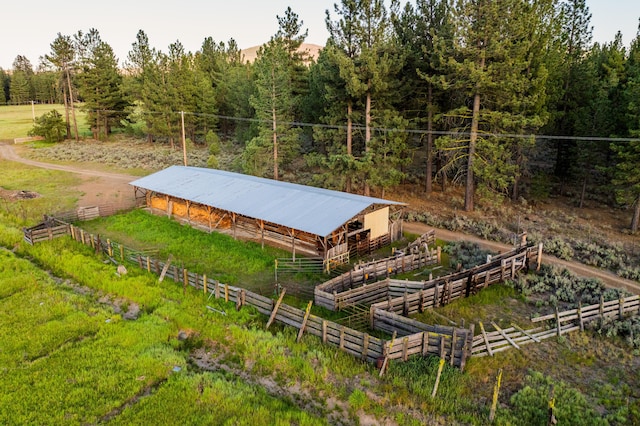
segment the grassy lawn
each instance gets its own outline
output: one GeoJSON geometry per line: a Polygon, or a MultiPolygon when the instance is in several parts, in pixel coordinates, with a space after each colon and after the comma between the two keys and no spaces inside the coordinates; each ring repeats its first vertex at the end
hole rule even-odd
{"type": "Polygon", "coordinates": [[[85,229],[95,234],[100,233],[127,246],[143,251],[152,251],[158,258],[165,259],[172,254],[178,263],[193,271],[229,284],[238,285],[250,289],[257,287],[274,286],[274,260],[279,257],[290,257],[289,252],[266,245],[263,250],[258,243],[235,240],[231,236],[214,232],[210,234],[190,227],[168,218],[151,214],[143,210],[136,210],[126,213],[79,224],[85,229]]]}
{"type": "MultiPolygon", "coordinates": [[[[431,397],[438,366],[438,358],[415,358],[406,363],[392,362],[382,379],[375,368],[322,343],[318,338],[305,334],[299,343],[296,329],[279,325],[263,330],[267,319],[249,307],[236,312],[233,303],[207,298],[197,291],[182,292],[182,286],[167,280],[160,284],[155,276],[128,264],[128,275],[117,277],[114,264],[67,237],[30,246],[23,242],[20,227],[37,222],[42,214],[73,205],[79,194],[69,188],[76,183],[74,176],[1,161],[3,189],[39,191],[43,198],[0,203],[0,424],[66,424],[111,422],[118,424],[331,424],[396,423],[402,425],[437,424],[486,424],[497,370],[504,370],[496,425],[546,424],[550,388],[555,387],[557,417],[561,424],[639,424],[640,412],[637,391],[640,387],[640,360],[623,342],[587,331],[498,353],[495,357],[471,358],[464,373],[445,365],[436,399],[431,397]],[[137,320],[125,320],[122,311],[138,306],[137,320]],[[177,339],[179,330],[187,331],[187,340],[177,339]],[[207,304],[226,315],[207,310],[207,304]]],[[[137,211],[81,224],[85,228],[138,249],[152,249],[161,258],[172,254],[189,268],[244,288],[273,282],[273,258],[289,256],[287,252],[238,241],[221,234],[207,234],[162,217],[137,211]]],[[[455,321],[524,324],[532,308],[518,292],[508,286],[493,286],[477,295],[442,308],[436,312],[455,321]]],[[[423,321],[438,322],[441,318],[424,314],[423,321]]]]}
{"type": "Polygon", "coordinates": [[[37,168],[18,163],[0,160],[0,188],[7,190],[22,190],[36,192],[42,196],[37,198],[16,200],[12,199],[3,199],[0,193],[0,219],[22,226],[30,226],[42,220],[42,215],[73,209],[81,194],[73,188],[79,183],[80,179],[75,174],[37,168]]]}
{"type": "MultiPolygon", "coordinates": [[[[15,138],[27,137],[29,131],[33,126],[33,116],[38,117],[54,109],[64,116],[64,105],[37,104],[32,107],[31,105],[6,105],[0,106],[0,141],[5,140],[12,140],[15,138]]],[[[79,128],[80,135],[89,135],[90,133],[85,119],[86,115],[76,105],[76,116],[79,128]]]]}

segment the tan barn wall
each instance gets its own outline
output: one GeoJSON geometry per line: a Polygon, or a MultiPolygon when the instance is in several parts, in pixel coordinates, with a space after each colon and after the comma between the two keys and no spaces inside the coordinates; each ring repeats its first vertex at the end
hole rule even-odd
{"type": "Polygon", "coordinates": [[[364,229],[370,229],[370,239],[372,240],[388,234],[389,230],[389,207],[386,207],[367,214],[364,217],[364,229]]]}

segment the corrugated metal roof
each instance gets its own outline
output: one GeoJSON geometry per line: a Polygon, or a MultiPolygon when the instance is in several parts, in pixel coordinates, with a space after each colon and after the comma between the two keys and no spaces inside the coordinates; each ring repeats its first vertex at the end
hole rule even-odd
{"type": "Polygon", "coordinates": [[[172,166],[166,169],[131,182],[133,186],[191,201],[302,231],[321,236],[327,236],[364,210],[373,204],[390,205],[402,205],[403,203],[279,181],[213,169],[178,166],[172,166]]]}

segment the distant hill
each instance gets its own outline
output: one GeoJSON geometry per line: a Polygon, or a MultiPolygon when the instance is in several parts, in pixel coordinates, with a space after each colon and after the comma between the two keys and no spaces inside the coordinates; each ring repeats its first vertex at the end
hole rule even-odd
{"type": "MultiPolygon", "coordinates": [[[[300,47],[298,51],[302,52],[306,51],[313,60],[317,60],[320,50],[324,47],[319,45],[313,44],[303,43],[300,47]]],[[[242,55],[244,55],[244,60],[248,62],[252,62],[256,59],[258,50],[262,46],[256,46],[241,50],[242,55]]]]}

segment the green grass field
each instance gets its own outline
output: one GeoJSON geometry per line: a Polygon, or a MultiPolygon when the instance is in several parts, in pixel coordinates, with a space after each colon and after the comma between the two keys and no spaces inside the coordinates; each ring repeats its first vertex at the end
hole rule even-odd
{"type": "MultiPolygon", "coordinates": [[[[470,358],[464,373],[445,365],[436,399],[430,398],[438,367],[438,358],[415,358],[406,363],[391,362],[386,375],[379,379],[377,369],[322,343],[318,338],[306,334],[296,343],[297,330],[277,324],[265,331],[266,318],[247,306],[238,312],[232,303],[207,298],[194,289],[183,294],[182,286],[167,280],[159,284],[157,277],[129,264],[129,273],[119,278],[112,262],[67,237],[31,246],[23,242],[21,227],[36,224],[44,213],[66,209],[77,201],[76,176],[0,161],[0,185],[7,190],[24,189],[41,193],[40,199],[0,201],[0,424],[236,424],[266,425],[365,424],[487,424],[495,376],[503,368],[503,382],[495,425],[547,424],[550,389],[555,389],[556,417],[562,425],[631,425],[640,423],[640,406],[637,391],[640,380],[639,358],[623,343],[587,331],[483,358],[470,358]],[[123,312],[135,306],[140,309],[136,320],[124,320],[123,312]],[[184,341],[177,338],[181,329],[190,336],[184,341]],[[208,310],[207,304],[225,315],[208,310]]],[[[214,234],[208,235],[168,220],[137,211],[85,225],[131,247],[152,248],[164,255],[172,253],[195,270],[206,271],[241,285],[272,277],[272,261],[280,252],[214,234]]],[[[487,292],[444,308],[440,313],[454,319],[472,321],[480,315],[500,322],[522,319],[522,297],[506,286],[495,286],[487,292]]]]}
{"type": "MultiPolygon", "coordinates": [[[[54,109],[64,116],[64,105],[35,104],[32,109],[32,105],[4,105],[0,106],[0,141],[6,140],[11,141],[15,138],[27,137],[29,131],[33,126],[34,115],[38,117],[54,109]]],[[[89,135],[90,131],[86,123],[86,114],[76,105],[76,116],[79,128],[80,135],[89,135]]]]}

